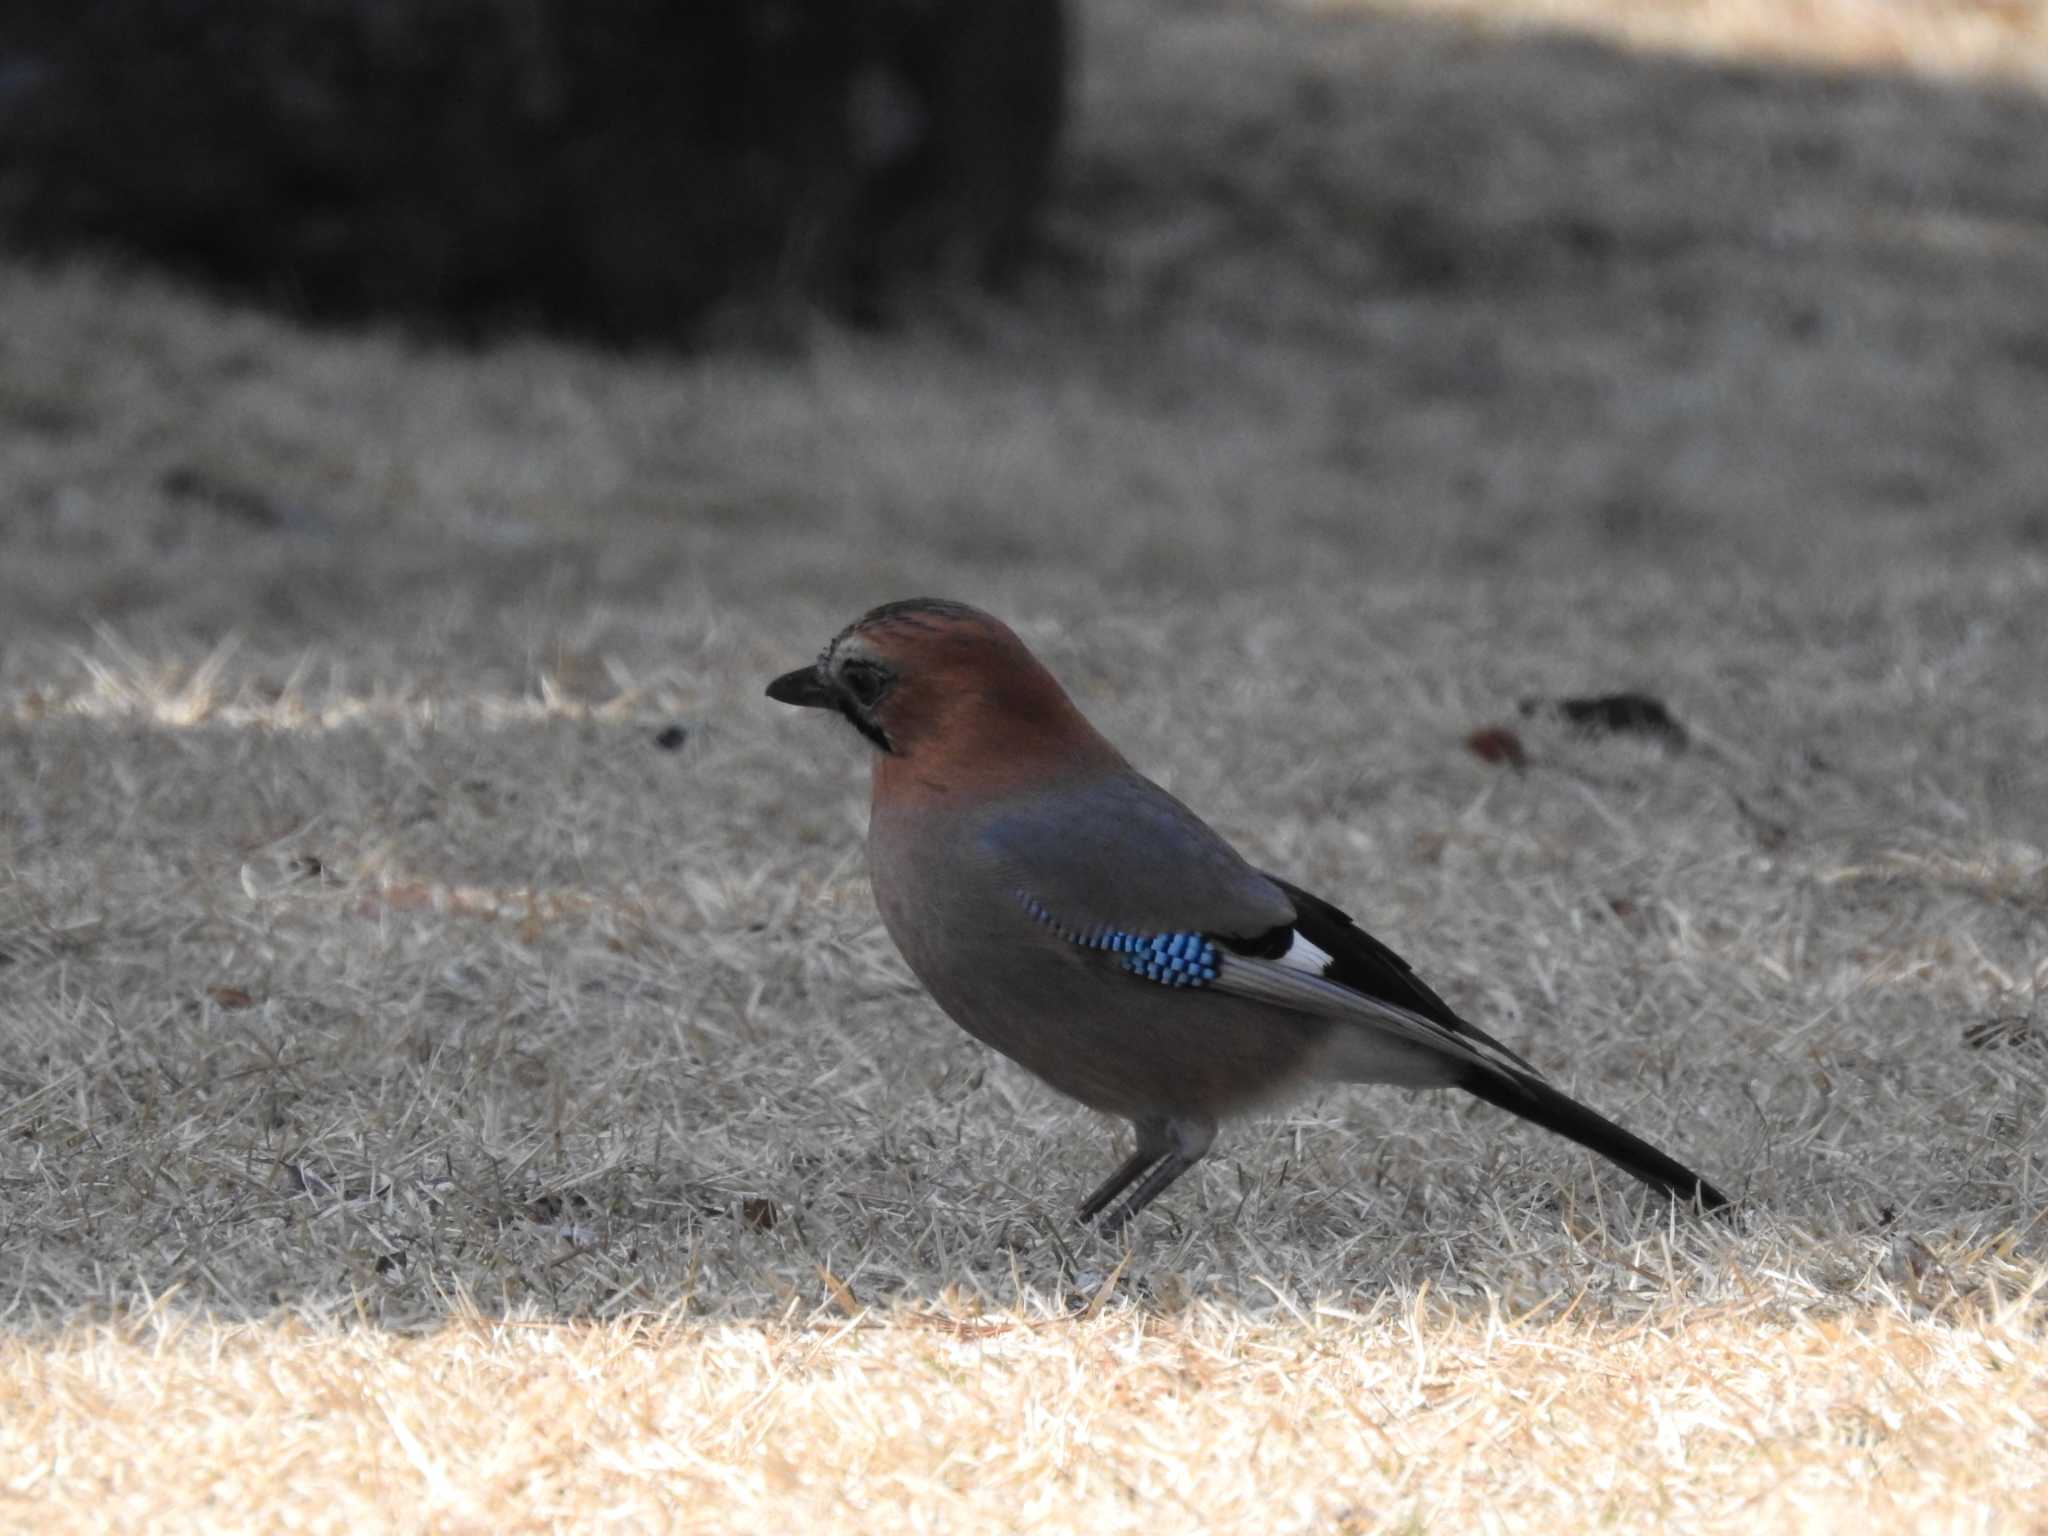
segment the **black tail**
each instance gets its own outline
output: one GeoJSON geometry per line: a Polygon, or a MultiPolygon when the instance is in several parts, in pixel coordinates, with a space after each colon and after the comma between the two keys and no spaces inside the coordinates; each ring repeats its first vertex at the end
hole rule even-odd
{"type": "Polygon", "coordinates": [[[1703,1208],[1714,1211],[1732,1203],[1725,1194],[1669,1156],[1590,1109],[1537,1079],[1513,1080],[1502,1075],[1477,1073],[1459,1085],[1476,1097],[1563,1136],[1603,1156],[1643,1182],[1685,1204],[1697,1200],[1703,1208]]]}
{"type": "MultiPolygon", "coordinates": [[[[1323,972],[1325,978],[1436,1023],[1482,1048],[1478,1054],[1519,1063],[1520,1059],[1503,1044],[1461,1019],[1395,952],[1365,932],[1341,909],[1275,876],[1268,876],[1289,896],[1297,913],[1292,929],[1332,957],[1323,972]]],[[[1477,1097],[1546,1128],[1608,1158],[1635,1177],[1682,1202],[1698,1201],[1705,1209],[1720,1209],[1732,1203],[1723,1193],[1662,1152],[1542,1082],[1529,1067],[1528,1076],[1476,1067],[1461,1086],[1477,1097]]],[[[1273,936],[1284,940],[1273,953],[1286,953],[1291,937],[1284,928],[1273,936]]]]}

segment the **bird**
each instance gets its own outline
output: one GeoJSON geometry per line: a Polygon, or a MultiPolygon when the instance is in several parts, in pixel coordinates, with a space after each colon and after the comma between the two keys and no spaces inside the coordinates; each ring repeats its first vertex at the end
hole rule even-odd
{"type": "Polygon", "coordinates": [[[1589,1148],[1676,1202],[1712,1211],[1731,1203],[1710,1181],[1551,1085],[1531,1063],[1456,1014],[1403,959],[1328,900],[1256,867],[1171,793],[1139,772],[1091,725],[1056,679],[1004,622],[963,602],[921,597],[882,604],[838,632],[814,662],[776,677],[765,690],[772,701],[837,713],[873,748],[867,858],[872,890],[885,927],[914,976],[957,1025],[1071,1099],[1131,1124],[1135,1150],[1079,1204],[1078,1219],[1114,1236],[1210,1151],[1223,1121],[1328,1082],[1456,1088],[1589,1148]]]}

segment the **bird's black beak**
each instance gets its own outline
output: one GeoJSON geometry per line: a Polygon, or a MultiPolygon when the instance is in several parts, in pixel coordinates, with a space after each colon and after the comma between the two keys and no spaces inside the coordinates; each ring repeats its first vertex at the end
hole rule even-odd
{"type": "Polygon", "coordinates": [[[813,665],[797,669],[777,677],[767,686],[766,695],[777,702],[801,707],[836,708],[839,700],[820,675],[817,667],[813,665]]]}

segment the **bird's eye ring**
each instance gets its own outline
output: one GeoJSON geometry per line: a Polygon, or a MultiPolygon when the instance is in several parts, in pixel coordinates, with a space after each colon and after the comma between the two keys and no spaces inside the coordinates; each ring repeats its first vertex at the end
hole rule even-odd
{"type": "Polygon", "coordinates": [[[887,670],[876,663],[860,660],[846,662],[840,673],[841,683],[849,697],[863,709],[870,709],[881,700],[893,680],[887,670]]]}

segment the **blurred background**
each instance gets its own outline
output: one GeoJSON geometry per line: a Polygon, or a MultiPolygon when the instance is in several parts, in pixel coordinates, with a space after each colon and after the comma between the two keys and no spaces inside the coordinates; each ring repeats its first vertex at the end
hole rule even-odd
{"type": "Polygon", "coordinates": [[[1228,588],[1717,570],[1867,582],[1932,565],[1992,568],[2048,549],[2048,8],[2028,0],[1326,0],[615,0],[599,7],[558,0],[21,0],[0,28],[0,635],[99,620],[189,634],[346,635],[375,613],[544,591],[554,604],[783,596],[848,607],[923,590],[1048,602],[1178,598],[1228,588]]]}

